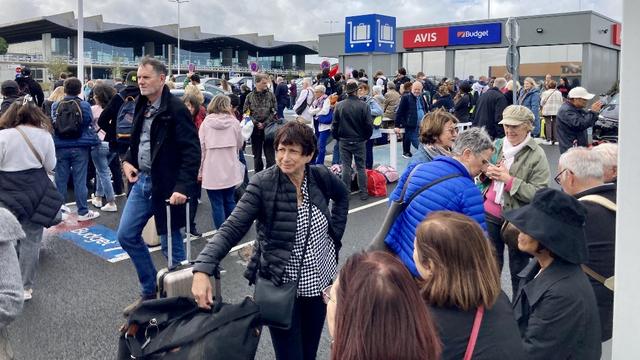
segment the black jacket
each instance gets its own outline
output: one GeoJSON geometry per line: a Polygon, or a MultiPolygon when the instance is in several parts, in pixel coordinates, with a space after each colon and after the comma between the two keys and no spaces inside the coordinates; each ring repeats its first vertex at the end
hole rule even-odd
{"type": "MultiPolygon", "coordinates": [[[[586,244],[588,251],[588,259],[585,264],[597,273],[607,278],[614,275],[616,223],[616,213],[594,202],[582,201],[583,206],[587,209],[587,217],[585,223],[586,244]]],[[[600,315],[602,342],[612,338],[613,297],[614,293],[596,280],[589,276],[589,280],[593,288],[596,298],[600,315]]],[[[589,195],[600,195],[616,203],[616,184],[606,184],[585,191],[575,195],[577,199],[589,195]]]]}
{"type": "Polygon", "coordinates": [[[575,106],[568,101],[565,101],[558,111],[556,119],[557,125],[557,136],[559,143],[560,154],[565,152],[573,146],[573,142],[576,141],[578,146],[584,147],[588,145],[588,138],[587,129],[594,125],[598,118],[598,114],[594,112],[576,108],[575,106]]]}
{"type": "MultiPolygon", "coordinates": [[[[522,343],[509,301],[502,291],[495,305],[490,309],[485,310],[473,356],[473,360],[516,360],[525,359],[522,343]]],[[[439,307],[431,306],[429,309],[436,323],[441,341],[443,345],[442,360],[456,360],[463,359],[472,329],[473,322],[476,314],[476,310],[468,311],[463,311],[456,307],[439,307]]]]}
{"type": "Polygon", "coordinates": [[[289,102],[290,101],[288,93],[288,89],[286,83],[282,82],[282,83],[278,84],[275,89],[275,93],[276,101],[278,105],[284,105],[286,106],[289,102]]]}
{"type": "Polygon", "coordinates": [[[36,224],[44,226],[49,226],[57,214],[64,200],[58,191],[53,187],[43,168],[11,172],[0,172],[0,202],[15,215],[20,222],[27,219],[36,224]]]}
{"type": "Polygon", "coordinates": [[[592,287],[579,265],[571,264],[557,258],[535,278],[541,268],[535,259],[518,275],[521,279],[518,293],[514,305],[514,315],[519,326],[527,358],[533,360],[566,359],[599,360],[601,356],[601,342],[598,310],[592,287]]]}
{"type": "Polygon", "coordinates": [[[430,110],[423,96],[416,97],[410,92],[402,96],[396,110],[395,126],[399,128],[416,128],[421,119],[418,119],[417,110],[417,101],[421,101],[425,114],[430,110]]]}
{"type": "Polygon", "coordinates": [[[454,114],[460,123],[470,122],[470,109],[472,108],[471,101],[471,94],[464,93],[458,100],[455,104],[453,110],[454,114]]]}
{"type": "MultiPolygon", "coordinates": [[[[234,245],[240,241],[256,219],[257,247],[245,274],[250,283],[254,283],[257,270],[263,278],[271,279],[276,284],[281,284],[286,266],[295,242],[297,215],[297,196],[295,186],[277,166],[273,166],[252,176],[243,196],[227,220],[205,247],[195,261],[194,271],[213,274],[218,265],[234,245]]],[[[343,182],[322,165],[307,166],[309,196],[313,204],[320,209],[328,220],[329,226],[329,235],[333,241],[337,256],[342,245],[341,241],[346,225],[348,209],[348,192],[343,182]],[[329,200],[333,200],[333,207],[329,210],[329,200]]]]}
{"type": "Polygon", "coordinates": [[[455,107],[454,102],[452,97],[450,94],[446,94],[448,95],[440,96],[436,101],[436,102],[431,105],[431,110],[439,109],[439,108],[447,112],[448,112],[455,107]]]}
{"type": "Polygon", "coordinates": [[[15,100],[19,98],[19,95],[12,95],[14,96],[9,96],[5,97],[0,105],[0,115],[2,115],[9,107],[15,100]]]}
{"type": "Polygon", "coordinates": [[[131,85],[126,87],[109,101],[109,102],[104,108],[97,122],[100,129],[102,129],[106,134],[104,140],[108,142],[112,151],[116,151],[116,130],[118,113],[126,98],[129,97],[137,98],[140,94],[139,88],[135,85],[131,85]]]}
{"type": "Polygon", "coordinates": [[[44,95],[43,91],[41,87],[33,78],[29,77],[21,77],[16,79],[16,81],[19,85],[20,89],[27,89],[28,93],[33,97],[38,107],[41,107],[44,101],[44,95]]]}
{"type": "Polygon", "coordinates": [[[501,138],[505,136],[503,128],[499,123],[502,119],[502,114],[507,105],[507,100],[503,93],[496,87],[493,87],[479,97],[474,113],[474,120],[477,126],[485,127],[492,139],[501,138]]]}
{"type": "Polygon", "coordinates": [[[370,108],[366,103],[354,95],[349,95],[346,99],[337,103],[334,110],[332,129],[332,133],[335,139],[356,142],[360,142],[368,140],[371,136],[373,131],[373,126],[370,108]]]}
{"type": "MultiPolygon", "coordinates": [[[[191,116],[181,100],[170,93],[168,87],[164,86],[162,94],[161,104],[152,123],[150,136],[151,150],[151,167],[153,212],[155,219],[158,234],[167,234],[165,200],[170,198],[174,191],[187,195],[192,193],[197,184],[197,177],[201,159],[199,138],[191,116]]],[[[136,103],[133,126],[131,137],[131,146],[125,156],[126,161],[138,168],[138,154],[140,139],[144,122],[144,112],[148,101],[145,96],[139,96],[136,103]]],[[[172,228],[179,228],[185,226],[184,204],[183,206],[172,206],[172,228]]]]}

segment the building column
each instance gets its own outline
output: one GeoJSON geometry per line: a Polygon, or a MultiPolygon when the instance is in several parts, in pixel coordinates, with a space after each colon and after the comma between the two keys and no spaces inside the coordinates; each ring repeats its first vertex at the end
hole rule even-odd
{"type": "Polygon", "coordinates": [[[144,55],[153,56],[155,56],[155,46],[154,42],[145,42],[144,45],[143,49],[144,55]]]}
{"type": "Polygon", "coordinates": [[[238,53],[238,63],[239,63],[241,67],[248,67],[248,59],[249,55],[248,50],[239,50],[238,53]]]}
{"type": "Polygon", "coordinates": [[[445,76],[449,79],[453,79],[455,76],[455,50],[445,50],[445,76]]]}
{"type": "Polygon", "coordinates": [[[227,66],[229,67],[233,65],[233,61],[234,49],[230,48],[224,48],[222,52],[222,66],[227,66]]]}
{"type": "Polygon", "coordinates": [[[288,70],[293,68],[293,55],[291,54],[283,54],[283,62],[282,66],[284,70],[288,70]]]}
{"type": "Polygon", "coordinates": [[[138,46],[134,46],[133,49],[134,58],[143,56],[144,51],[143,47],[138,46]]]}
{"type": "Polygon", "coordinates": [[[50,60],[50,59],[52,55],[52,44],[51,33],[44,33],[42,34],[43,56],[45,60],[45,61],[50,60]]]}
{"type": "Polygon", "coordinates": [[[295,57],[295,67],[297,70],[301,70],[304,71],[305,69],[305,64],[306,60],[305,58],[305,54],[296,54],[295,57]]]}
{"type": "Polygon", "coordinates": [[[75,59],[77,59],[77,36],[72,36],[70,37],[69,38],[69,52],[70,58],[75,59]]]}

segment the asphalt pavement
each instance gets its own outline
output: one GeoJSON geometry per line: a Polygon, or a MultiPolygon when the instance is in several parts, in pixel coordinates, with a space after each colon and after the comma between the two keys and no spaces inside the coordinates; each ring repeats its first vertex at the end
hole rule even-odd
{"type": "MultiPolygon", "coordinates": [[[[9,326],[10,337],[17,359],[37,360],[42,359],[111,359],[115,357],[117,345],[118,329],[124,321],[120,310],[138,297],[139,289],[137,278],[130,260],[124,257],[111,262],[86,250],[77,243],[64,238],[65,228],[58,231],[48,231],[43,243],[40,258],[40,265],[32,300],[26,303],[22,315],[9,326]]],[[[384,198],[371,198],[365,202],[360,201],[357,195],[352,195],[350,203],[350,212],[340,257],[341,264],[352,254],[363,249],[376,232],[385,215],[386,209],[384,198]]],[[[246,264],[240,253],[234,251],[223,260],[222,290],[226,302],[238,302],[246,296],[252,294],[252,290],[242,275],[246,264]]],[[[210,205],[204,192],[199,206],[197,220],[199,231],[211,232],[213,228],[210,205]]],[[[116,231],[120,213],[103,213],[92,223],[85,225],[100,226],[116,231]]],[[[256,359],[274,359],[268,329],[264,329],[256,359]]],[[[557,187],[553,180],[559,155],[557,146],[544,146],[551,168],[550,186],[557,187]]],[[[329,358],[330,340],[325,326],[318,354],[319,359],[329,358]]],[[[154,251],[152,255],[157,268],[165,267],[166,261],[159,251],[154,251]]],[[[200,252],[210,234],[193,241],[194,254],[200,252]]],[[[508,273],[504,272],[502,277],[504,290],[510,295],[508,273]]],[[[251,230],[240,243],[255,240],[255,233],[251,230]]],[[[125,197],[116,199],[121,212],[124,206],[125,197]]],[[[392,191],[395,183],[388,186],[388,192],[392,191]]],[[[252,167],[252,158],[248,157],[250,170],[252,167]]],[[[383,146],[375,151],[385,151],[383,146]]]]}

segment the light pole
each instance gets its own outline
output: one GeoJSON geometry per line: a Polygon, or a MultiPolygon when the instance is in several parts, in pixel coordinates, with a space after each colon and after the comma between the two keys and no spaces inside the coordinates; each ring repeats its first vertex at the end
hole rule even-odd
{"type": "Polygon", "coordinates": [[[83,0],[78,0],[78,14],[77,37],[77,77],[83,85],[84,83],[84,59],[83,34],[83,0]]]}
{"type": "Polygon", "coordinates": [[[330,26],[330,33],[333,32],[332,29],[333,24],[337,24],[340,22],[336,20],[326,20],[328,21],[324,21],[324,23],[328,23],[330,26]]]}
{"type": "Polygon", "coordinates": [[[175,2],[177,5],[178,24],[177,39],[177,53],[176,51],[177,57],[177,75],[180,75],[180,64],[181,66],[180,59],[180,28],[181,24],[180,19],[180,4],[183,3],[189,2],[189,0],[167,0],[170,2],[175,2]]]}
{"type": "Polygon", "coordinates": [[[488,2],[487,6],[488,5],[487,9],[488,13],[488,19],[491,19],[491,0],[487,0],[488,2]]]}

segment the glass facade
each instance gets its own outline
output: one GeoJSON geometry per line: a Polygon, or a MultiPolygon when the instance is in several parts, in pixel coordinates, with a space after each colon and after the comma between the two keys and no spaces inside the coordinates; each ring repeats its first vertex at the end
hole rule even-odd
{"type": "Polygon", "coordinates": [[[444,77],[445,75],[445,51],[424,51],[422,52],[408,52],[403,54],[403,67],[407,70],[408,74],[415,74],[421,71],[425,73],[427,76],[444,77]]]}
{"type": "MultiPolygon", "coordinates": [[[[461,79],[467,79],[471,74],[476,79],[483,75],[486,76],[490,74],[490,66],[505,66],[506,60],[507,48],[488,48],[486,49],[458,50],[455,53],[455,76],[461,79]]],[[[500,76],[504,75],[504,72],[498,75],[500,76]]]]}

